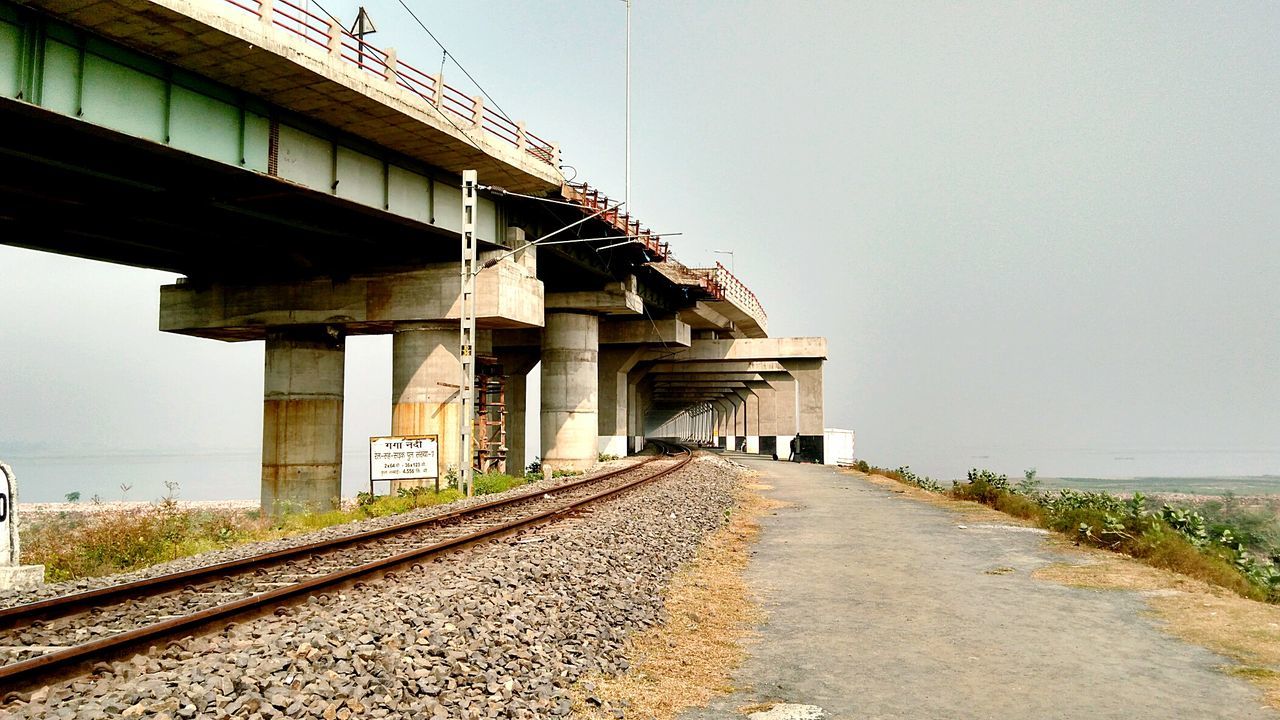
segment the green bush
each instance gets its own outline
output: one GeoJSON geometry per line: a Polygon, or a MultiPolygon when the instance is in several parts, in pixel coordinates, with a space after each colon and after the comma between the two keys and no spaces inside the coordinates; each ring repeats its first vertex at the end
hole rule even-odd
{"type": "Polygon", "coordinates": [[[1076,540],[1130,555],[1157,567],[1179,572],[1229,589],[1249,598],[1280,601],[1280,571],[1276,568],[1274,552],[1270,562],[1259,562],[1241,540],[1242,533],[1254,538],[1255,525],[1241,532],[1222,521],[1213,524],[1195,509],[1176,507],[1166,504],[1155,510],[1141,492],[1127,499],[1104,492],[1085,492],[1069,489],[1041,493],[1033,483],[1034,474],[1028,471],[1026,481],[1011,487],[1006,477],[986,470],[971,470],[965,483],[956,482],[950,494],[955,498],[980,502],[1011,515],[1031,519],[1043,527],[1075,536],[1076,540]]]}
{"type": "Polygon", "coordinates": [[[893,470],[882,468],[869,464],[863,459],[854,464],[854,468],[865,473],[884,476],[902,483],[915,486],[931,492],[942,492],[943,488],[940,483],[927,476],[916,475],[908,466],[902,466],[893,470]]]}
{"type": "Polygon", "coordinates": [[[499,493],[530,482],[526,477],[517,477],[501,473],[490,473],[475,476],[474,481],[475,494],[479,495],[499,493]]]}

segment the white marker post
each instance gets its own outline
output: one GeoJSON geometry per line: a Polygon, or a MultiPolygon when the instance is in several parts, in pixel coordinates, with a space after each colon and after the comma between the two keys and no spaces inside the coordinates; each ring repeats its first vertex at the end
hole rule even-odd
{"type": "Polygon", "coordinates": [[[0,461],[0,472],[3,476],[0,486],[0,590],[28,589],[37,587],[43,583],[44,565],[20,565],[20,544],[17,511],[17,489],[16,478],[10,466],[0,461]]]}

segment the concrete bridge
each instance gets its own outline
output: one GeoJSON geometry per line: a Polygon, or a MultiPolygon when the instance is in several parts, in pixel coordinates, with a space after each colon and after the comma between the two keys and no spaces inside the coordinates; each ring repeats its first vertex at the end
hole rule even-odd
{"type": "Polygon", "coordinates": [[[459,338],[463,170],[477,170],[480,188],[474,226],[482,268],[476,277],[476,348],[482,368],[480,398],[497,386],[497,399],[481,409],[476,454],[517,471],[536,454],[551,468],[587,468],[601,455],[634,452],[645,435],[678,435],[769,454],[799,433],[806,454],[822,457],[824,338],[768,338],[766,313],[754,294],[725,268],[691,269],[672,259],[668,245],[589,185],[567,183],[560,172],[560,146],[386,50],[358,41],[334,21],[283,0],[0,0],[0,157],[0,243],[171,272],[183,278],[161,289],[160,330],[231,342],[265,342],[262,501],[328,507],[340,493],[345,338],[361,334],[393,335],[393,435],[440,435],[441,467],[460,467],[459,338]],[[541,449],[524,448],[526,377],[541,362],[541,449]]]}

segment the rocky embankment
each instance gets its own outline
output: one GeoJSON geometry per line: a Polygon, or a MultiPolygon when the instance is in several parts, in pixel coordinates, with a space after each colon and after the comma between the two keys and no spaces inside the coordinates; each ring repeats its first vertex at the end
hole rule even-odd
{"type": "MultiPolygon", "coordinates": [[[[629,666],[624,646],[628,633],[661,621],[662,588],[679,565],[693,556],[704,536],[723,524],[738,480],[738,468],[713,456],[700,456],[683,470],[568,519],[473,548],[341,593],[316,596],[279,614],[246,621],[214,635],[186,639],[129,660],[99,665],[94,676],[47,688],[1,710],[13,718],[97,718],[105,716],[172,718],[340,718],[391,717],[524,718],[566,716],[571,710],[570,688],[586,671],[621,672],[629,666]]],[[[603,708],[622,718],[626,708],[603,708]]]]}

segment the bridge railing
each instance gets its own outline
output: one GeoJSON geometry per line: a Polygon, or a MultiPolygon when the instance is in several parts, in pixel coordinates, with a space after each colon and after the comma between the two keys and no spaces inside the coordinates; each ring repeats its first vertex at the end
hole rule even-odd
{"type": "Polygon", "coordinates": [[[267,27],[278,28],[325,52],[332,57],[408,90],[443,115],[463,133],[478,131],[513,146],[542,163],[556,167],[560,165],[559,146],[526,130],[523,123],[512,120],[501,113],[485,106],[482,96],[471,96],[443,82],[443,77],[424,72],[398,59],[393,50],[384,50],[357,38],[332,19],[320,16],[290,0],[223,0],[229,7],[256,17],[267,27]]]}
{"type": "Polygon", "coordinates": [[[598,218],[619,232],[642,243],[660,260],[666,259],[669,254],[669,243],[664,242],[648,228],[642,227],[639,221],[634,219],[627,213],[621,212],[615,207],[616,203],[601,192],[585,183],[568,183],[565,187],[566,198],[579,204],[587,214],[592,214],[605,210],[598,218]]]}
{"type": "Polygon", "coordinates": [[[767,315],[758,299],[753,292],[732,273],[718,261],[714,268],[699,268],[695,271],[705,274],[709,279],[712,287],[710,291],[720,299],[731,303],[755,320],[762,330],[767,331],[767,315]]]}

